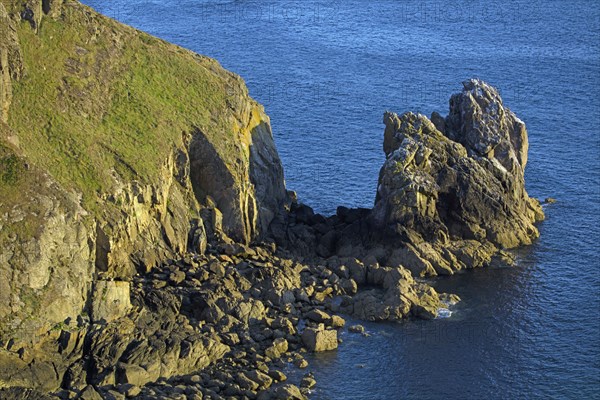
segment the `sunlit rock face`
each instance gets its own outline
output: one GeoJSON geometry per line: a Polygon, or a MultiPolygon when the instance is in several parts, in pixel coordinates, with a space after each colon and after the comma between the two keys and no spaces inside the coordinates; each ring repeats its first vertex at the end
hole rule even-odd
{"type": "Polygon", "coordinates": [[[419,274],[450,274],[457,270],[485,265],[498,250],[528,244],[539,235],[534,223],[544,218],[538,201],[529,197],[524,186],[524,170],[527,162],[528,140],[524,123],[504,105],[496,89],[479,80],[470,80],[463,83],[464,89],[450,98],[450,114],[444,119],[436,113],[430,118],[409,112],[399,116],[393,112],[384,115],[385,130],[384,149],[387,159],[380,173],[376,203],[371,216],[376,225],[398,236],[399,247],[393,258],[419,274]]]}

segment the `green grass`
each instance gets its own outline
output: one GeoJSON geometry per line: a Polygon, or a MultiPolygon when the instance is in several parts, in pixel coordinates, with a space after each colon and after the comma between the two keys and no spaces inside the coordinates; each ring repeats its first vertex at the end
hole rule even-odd
{"type": "MultiPolygon", "coordinates": [[[[29,238],[37,235],[39,231],[41,222],[41,214],[37,204],[29,202],[33,193],[43,193],[49,190],[43,183],[44,179],[38,172],[27,168],[25,161],[20,157],[10,148],[2,144],[0,140],[0,215],[8,215],[16,204],[22,205],[21,208],[25,214],[25,218],[18,223],[10,224],[5,224],[0,231],[0,244],[9,238],[29,238]]],[[[2,134],[0,131],[0,139],[2,134]]]]}
{"type": "Polygon", "coordinates": [[[9,186],[13,186],[17,184],[22,173],[22,166],[19,159],[15,154],[10,153],[6,147],[0,145],[0,182],[4,185],[9,186]]]}
{"type": "MultiPolygon", "coordinates": [[[[36,36],[27,23],[20,23],[18,31],[26,69],[25,77],[14,84],[12,105],[9,114],[9,125],[18,134],[24,155],[35,165],[47,171],[65,187],[82,193],[84,205],[89,210],[95,211],[99,194],[113,190],[113,170],[125,181],[135,179],[149,183],[159,180],[160,169],[175,145],[182,142],[182,132],[189,132],[194,126],[221,139],[215,142],[222,154],[228,154],[228,146],[234,145],[232,124],[223,117],[227,108],[227,85],[239,83],[212,61],[91,12],[84,6],[64,7],[64,21],[45,18],[36,36]]],[[[12,169],[2,177],[2,185],[10,184],[17,177],[12,169]]]]}

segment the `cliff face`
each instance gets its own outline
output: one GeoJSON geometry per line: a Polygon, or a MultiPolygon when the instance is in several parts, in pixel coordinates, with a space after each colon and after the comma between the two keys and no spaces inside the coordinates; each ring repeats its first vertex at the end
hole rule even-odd
{"type": "Polygon", "coordinates": [[[246,243],[261,239],[286,198],[282,167],[273,142],[269,121],[262,107],[250,98],[241,78],[221,68],[218,63],[110,20],[75,1],[0,1],[0,99],[1,111],[0,160],[2,164],[0,187],[0,333],[2,342],[36,342],[54,326],[92,312],[92,295],[97,287],[108,287],[118,299],[118,290],[104,280],[129,281],[135,275],[190,250],[202,253],[208,242],[227,243],[233,240],[246,243]]]}

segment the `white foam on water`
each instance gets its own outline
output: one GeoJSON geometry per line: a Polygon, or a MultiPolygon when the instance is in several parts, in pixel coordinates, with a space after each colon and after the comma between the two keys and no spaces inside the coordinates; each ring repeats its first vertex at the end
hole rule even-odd
{"type": "Polygon", "coordinates": [[[441,308],[439,309],[438,310],[437,317],[435,318],[439,319],[450,318],[452,315],[452,311],[446,308],[441,308]]]}

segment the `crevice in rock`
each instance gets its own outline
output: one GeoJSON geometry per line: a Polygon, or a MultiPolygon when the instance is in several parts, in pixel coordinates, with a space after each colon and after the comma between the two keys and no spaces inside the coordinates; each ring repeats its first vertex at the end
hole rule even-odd
{"type": "Polygon", "coordinates": [[[96,271],[105,272],[108,270],[108,255],[110,251],[110,242],[108,237],[104,231],[100,226],[97,226],[96,233],[96,254],[95,263],[96,271]]]}
{"type": "Polygon", "coordinates": [[[51,0],[42,0],[42,12],[43,10],[44,14],[48,14],[50,12],[51,8],[51,0]]]}
{"type": "Polygon", "coordinates": [[[199,128],[194,128],[188,151],[190,160],[190,178],[196,199],[201,203],[205,203],[207,196],[211,196],[216,200],[218,205],[218,193],[225,188],[233,186],[234,180],[214,146],[203,132],[199,128]]]}

